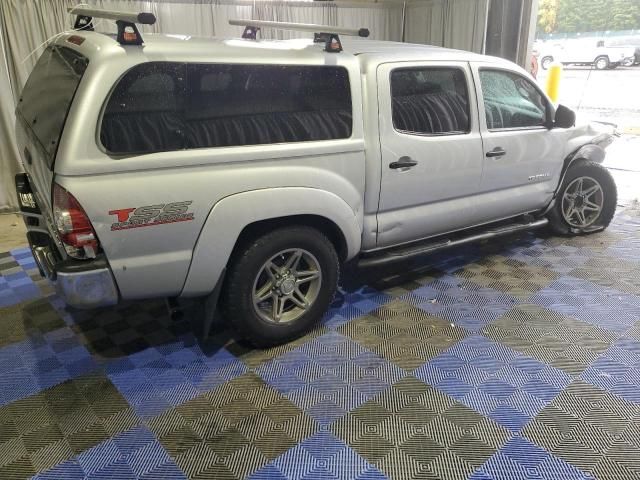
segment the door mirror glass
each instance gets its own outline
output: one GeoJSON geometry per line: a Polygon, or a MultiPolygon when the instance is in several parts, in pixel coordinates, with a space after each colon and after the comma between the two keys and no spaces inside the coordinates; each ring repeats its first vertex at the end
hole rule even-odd
{"type": "Polygon", "coordinates": [[[554,127],[559,128],[569,128],[574,126],[576,119],[576,115],[574,111],[567,107],[563,105],[559,105],[556,110],[554,123],[554,127]]]}

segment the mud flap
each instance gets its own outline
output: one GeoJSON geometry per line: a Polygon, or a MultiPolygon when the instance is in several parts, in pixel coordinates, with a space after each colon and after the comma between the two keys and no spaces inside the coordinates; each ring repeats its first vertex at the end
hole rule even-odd
{"type": "Polygon", "coordinates": [[[194,326],[200,333],[202,340],[206,340],[210,335],[212,327],[218,318],[218,302],[227,269],[224,269],[221,274],[215,287],[211,293],[202,299],[198,308],[195,309],[194,322],[194,326]]]}

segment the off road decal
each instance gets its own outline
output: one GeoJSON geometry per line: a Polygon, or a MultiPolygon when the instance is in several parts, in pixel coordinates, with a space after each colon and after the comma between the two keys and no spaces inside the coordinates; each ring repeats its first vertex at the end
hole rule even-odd
{"type": "Polygon", "coordinates": [[[194,202],[190,201],[183,201],[164,204],[160,204],[145,206],[135,208],[127,208],[108,211],[109,215],[116,215],[118,221],[111,225],[111,231],[152,226],[157,225],[180,222],[189,221],[194,219],[194,214],[188,211],[189,206],[194,202]]]}

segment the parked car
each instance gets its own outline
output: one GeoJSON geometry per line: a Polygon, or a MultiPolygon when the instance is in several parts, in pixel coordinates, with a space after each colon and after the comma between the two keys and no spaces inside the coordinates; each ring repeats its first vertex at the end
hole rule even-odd
{"type": "Polygon", "coordinates": [[[635,49],[627,47],[607,46],[603,40],[586,39],[582,40],[570,40],[560,43],[551,44],[547,43],[542,45],[540,56],[540,64],[543,69],[547,69],[552,62],[559,62],[565,65],[593,65],[597,70],[613,69],[620,65],[628,62],[632,62],[635,54],[635,49]]]}
{"type": "Polygon", "coordinates": [[[633,58],[627,59],[625,62],[626,65],[630,64],[633,65],[640,65],[640,37],[623,37],[610,40],[607,44],[611,47],[622,48],[626,48],[635,52],[633,58]]]}
{"type": "MultiPolygon", "coordinates": [[[[582,235],[606,228],[616,208],[616,185],[601,163],[612,136],[591,125],[575,126],[575,114],[564,106],[555,107],[528,73],[508,60],[422,45],[343,38],[345,33],[366,34],[364,29],[319,32],[313,40],[200,39],[186,36],[146,35],[143,40],[131,21],[151,21],[150,17],[77,8],[85,15],[76,25],[90,25],[88,14],[120,18],[118,37],[83,30],[59,36],[44,51],[23,90],[17,110],[16,135],[26,173],[16,176],[16,187],[28,230],[27,237],[42,274],[56,283],[57,293],[71,306],[89,308],[154,297],[199,298],[207,305],[206,325],[217,303],[241,336],[260,346],[282,343],[303,333],[322,318],[336,291],[341,266],[350,260],[367,269],[456,245],[547,225],[559,234],[582,235]]],[[[245,37],[263,26],[279,26],[271,22],[248,21],[245,37]]],[[[282,25],[287,28],[334,30],[329,27],[282,25]]]]}

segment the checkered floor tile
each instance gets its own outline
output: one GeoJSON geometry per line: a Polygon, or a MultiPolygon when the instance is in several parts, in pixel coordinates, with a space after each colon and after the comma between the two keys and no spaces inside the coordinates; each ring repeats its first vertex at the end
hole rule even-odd
{"type": "Polygon", "coordinates": [[[516,298],[510,295],[488,287],[483,287],[473,282],[460,279],[449,275],[445,275],[430,283],[417,289],[401,298],[406,301],[413,304],[433,315],[445,319],[470,331],[477,331],[500,316],[518,302],[516,298]]]}
{"type": "Polygon", "coordinates": [[[640,404],[631,402],[579,380],[575,380],[542,411],[523,431],[523,436],[558,457],[586,472],[599,478],[631,479],[637,478],[640,473],[640,440],[638,424],[640,417],[640,404]],[[624,458],[621,452],[625,452],[628,456],[624,458]]]}
{"type": "Polygon", "coordinates": [[[621,334],[632,327],[640,318],[640,296],[621,292],[595,284],[591,282],[573,277],[566,276],[559,279],[530,298],[531,302],[548,308],[602,328],[621,334]]]}
{"type": "Polygon", "coordinates": [[[171,319],[163,301],[136,302],[91,312],[68,309],[47,282],[41,279],[30,252],[25,247],[0,254],[0,479],[70,479],[91,478],[146,479],[387,479],[507,480],[518,479],[639,479],[640,467],[640,210],[620,211],[606,232],[583,237],[551,237],[539,232],[459,248],[413,261],[407,266],[345,272],[339,294],[321,322],[303,337],[279,347],[257,350],[233,339],[233,333],[220,326],[205,343],[194,336],[190,314],[171,319]]]}
{"type": "Polygon", "coordinates": [[[465,479],[484,463],[509,437],[508,431],[490,419],[479,414],[459,403],[453,398],[426,384],[414,377],[408,376],[396,383],[393,387],[353,410],[350,414],[333,425],[333,431],[390,478],[432,478],[465,479]]]}
{"type": "Polygon", "coordinates": [[[505,345],[524,354],[574,375],[579,374],[618,338],[615,333],[534,304],[520,304],[483,329],[482,333],[488,338],[505,345]]]}
{"type": "Polygon", "coordinates": [[[479,335],[474,335],[463,340],[415,371],[416,377],[431,385],[467,406],[492,419],[510,430],[518,431],[548,403],[570,383],[572,377],[564,372],[479,335]]]}
{"type": "Polygon", "coordinates": [[[526,299],[536,292],[540,290],[559,277],[558,273],[544,267],[524,263],[512,258],[507,258],[500,255],[493,255],[466,266],[455,273],[457,276],[470,280],[484,287],[495,289],[522,299],[526,299]]]}
{"type": "Polygon", "coordinates": [[[329,424],[366,401],[374,395],[388,388],[406,374],[403,370],[360,345],[337,333],[332,332],[310,341],[297,349],[275,358],[256,369],[262,379],[307,413],[322,425],[329,424]]]}
{"type": "Polygon", "coordinates": [[[423,310],[401,300],[392,301],[367,315],[361,317],[340,327],[338,331],[364,347],[408,371],[412,371],[469,334],[464,328],[452,324],[447,320],[427,313],[423,310]]]}

